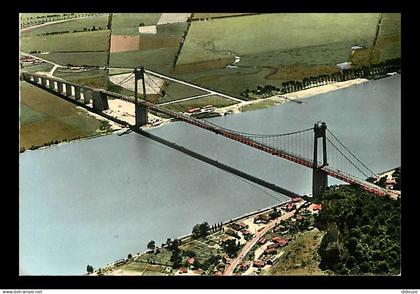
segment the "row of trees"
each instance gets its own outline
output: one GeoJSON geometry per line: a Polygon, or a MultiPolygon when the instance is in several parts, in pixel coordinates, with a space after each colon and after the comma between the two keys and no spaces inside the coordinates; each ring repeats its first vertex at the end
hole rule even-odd
{"type": "Polygon", "coordinates": [[[386,197],[381,198],[362,190],[355,186],[340,186],[339,188],[329,189],[322,195],[322,209],[317,219],[317,226],[328,231],[323,239],[319,251],[321,258],[321,268],[330,270],[338,274],[350,274],[354,275],[365,274],[392,274],[396,275],[400,273],[400,199],[396,200],[386,197]]]}
{"type": "MultiPolygon", "coordinates": [[[[72,32],[72,34],[73,33],[80,32],[97,31],[104,30],[107,28],[97,27],[93,25],[91,28],[83,28],[83,30],[78,30],[74,29],[72,32]]],[[[61,31],[47,32],[40,35],[51,35],[62,34],[71,33],[69,30],[64,30],[66,31],[61,31]]]]}
{"type": "Polygon", "coordinates": [[[401,59],[399,58],[387,60],[381,63],[368,66],[364,66],[357,68],[344,69],[330,74],[322,74],[317,76],[305,78],[302,80],[292,80],[283,82],[281,89],[272,85],[266,85],[263,87],[259,86],[254,90],[247,89],[240,95],[244,97],[249,97],[250,94],[269,96],[277,94],[283,94],[302,90],[313,87],[329,84],[335,82],[340,82],[357,78],[364,78],[371,79],[385,74],[389,72],[400,72],[401,68],[401,59]]]}

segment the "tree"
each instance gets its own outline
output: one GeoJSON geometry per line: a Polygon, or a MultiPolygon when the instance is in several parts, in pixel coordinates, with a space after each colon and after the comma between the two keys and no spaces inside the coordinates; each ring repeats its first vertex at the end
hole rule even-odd
{"type": "Polygon", "coordinates": [[[131,259],[132,258],[132,254],[128,254],[128,259],[131,259]]]}
{"type": "Polygon", "coordinates": [[[147,244],[147,248],[151,250],[154,250],[156,248],[155,243],[155,241],[151,240],[153,241],[151,241],[147,244]]]}
{"type": "Polygon", "coordinates": [[[86,271],[90,274],[92,274],[94,270],[94,269],[91,265],[87,265],[86,271]]]}
{"type": "Polygon", "coordinates": [[[224,241],[223,241],[221,245],[224,250],[229,256],[229,257],[233,257],[236,256],[237,252],[240,248],[239,242],[237,243],[235,239],[229,239],[224,241]]]}
{"type": "Polygon", "coordinates": [[[206,237],[210,228],[209,224],[207,222],[203,222],[205,223],[195,225],[193,228],[192,233],[192,237],[195,239],[197,239],[201,237],[206,237]]]}

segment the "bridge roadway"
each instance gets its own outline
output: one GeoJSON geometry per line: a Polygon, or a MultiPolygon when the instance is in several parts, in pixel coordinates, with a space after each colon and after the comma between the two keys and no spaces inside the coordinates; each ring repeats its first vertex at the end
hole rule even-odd
{"type": "MultiPolygon", "coordinates": [[[[302,157],[273,148],[234,132],[223,128],[206,121],[199,120],[189,116],[166,109],[154,104],[141,99],[138,99],[140,105],[155,112],[164,114],[168,116],[223,136],[230,139],[260,150],[282,158],[313,169],[313,162],[302,157]]],[[[381,188],[373,184],[356,178],[343,172],[325,166],[321,168],[328,175],[348,183],[358,185],[363,189],[379,196],[385,196],[387,193],[381,188]]],[[[48,89],[47,85],[42,85],[42,82],[38,83],[31,80],[30,76],[37,77],[44,77],[51,81],[64,82],[69,85],[101,93],[106,95],[135,104],[135,98],[126,96],[113,92],[102,89],[97,89],[65,81],[61,79],[30,73],[23,73],[23,79],[42,88],[48,89]]]]}
{"type": "MultiPolygon", "coordinates": [[[[263,144],[251,139],[231,131],[205,121],[199,120],[183,114],[168,110],[149,102],[139,99],[139,103],[145,107],[156,112],[161,113],[193,125],[207,130],[241,143],[268,153],[307,167],[313,169],[313,162],[293,154],[288,153],[263,144]]],[[[326,166],[321,169],[324,171],[330,176],[351,184],[354,184],[359,186],[365,190],[379,196],[385,196],[386,192],[379,187],[373,184],[353,177],[345,173],[326,166]]],[[[122,99],[128,102],[134,103],[134,98],[128,97],[104,90],[103,92],[118,99],[122,99]]]]}

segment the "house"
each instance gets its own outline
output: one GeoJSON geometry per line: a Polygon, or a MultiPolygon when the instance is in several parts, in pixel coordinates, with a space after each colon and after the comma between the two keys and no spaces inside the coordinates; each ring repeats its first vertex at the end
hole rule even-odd
{"type": "Polygon", "coordinates": [[[245,236],[247,236],[251,234],[251,232],[250,231],[245,229],[245,230],[242,231],[242,234],[245,236]]]}
{"type": "Polygon", "coordinates": [[[286,211],[289,212],[296,209],[296,204],[292,203],[289,203],[286,207],[286,211]]]}
{"type": "Polygon", "coordinates": [[[301,215],[297,215],[296,217],[296,221],[301,221],[305,218],[301,215]]]}
{"type": "Polygon", "coordinates": [[[261,220],[259,215],[258,215],[254,217],[254,221],[252,221],[256,224],[262,223],[261,222],[261,220]]]}
{"type": "Polygon", "coordinates": [[[218,271],[213,275],[217,276],[221,276],[224,274],[222,272],[218,271]]]}
{"type": "Polygon", "coordinates": [[[265,262],[262,260],[253,260],[253,267],[261,268],[265,266],[265,262]]]}
{"type": "Polygon", "coordinates": [[[261,238],[260,239],[258,242],[259,245],[262,245],[266,243],[267,241],[267,239],[263,237],[261,238]]]}
{"type": "Polygon", "coordinates": [[[258,217],[260,217],[261,222],[265,224],[269,222],[271,219],[271,217],[267,214],[262,214],[258,217]]]}
{"type": "Polygon", "coordinates": [[[268,244],[267,249],[278,248],[280,245],[278,243],[274,243],[269,245],[268,244]]]}
{"type": "Polygon", "coordinates": [[[249,268],[250,264],[249,262],[245,262],[241,264],[240,267],[241,270],[245,271],[249,268]]]}
{"type": "Polygon", "coordinates": [[[280,247],[282,247],[288,244],[288,239],[284,238],[282,238],[275,236],[277,237],[273,237],[272,240],[274,242],[278,244],[279,244],[280,247]]]}
{"type": "Polygon", "coordinates": [[[321,204],[315,204],[312,209],[313,211],[317,211],[321,210],[322,207],[321,204]]]}
{"type": "Polygon", "coordinates": [[[293,203],[297,203],[301,201],[303,199],[299,196],[295,196],[297,197],[293,197],[292,200],[293,203]]]}
{"type": "Polygon", "coordinates": [[[189,265],[193,265],[195,261],[195,259],[196,258],[192,257],[188,259],[187,262],[189,265]]]}
{"type": "Polygon", "coordinates": [[[264,254],[266,255],[270,255],[278,253],[276,252],[278,251],[274,248],[268,248],[264,250],[264,254]]]}
{"type": "Polygon", "coordinates": [[[184,273],[188,273],[188,269],[184,267],[180,267],[179,269],[179,273],[182,273],[180,274],[184,273]]]}

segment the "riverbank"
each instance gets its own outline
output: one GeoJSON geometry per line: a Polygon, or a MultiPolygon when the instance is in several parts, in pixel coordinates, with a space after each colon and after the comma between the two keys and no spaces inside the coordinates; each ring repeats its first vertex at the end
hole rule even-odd
{"type": "Polygon", "coordinates": [[[316,95],[323,94],[350,87],[356,85],[364,83],[370,81],[367,79],[358,78],[356,79],[324,85],[303,90],[285,94],[280,95],[276,95],[266,98],[255,100],[250,101],[246,101],[233,105],[222,108],[217,109],[216,111],[222,114],[229,113],[240,113],[244,111],[248,111],[260,109],[265,108],[284,103],[289,101],[296,101],[301,99],[305,99],[316,95]]]}

